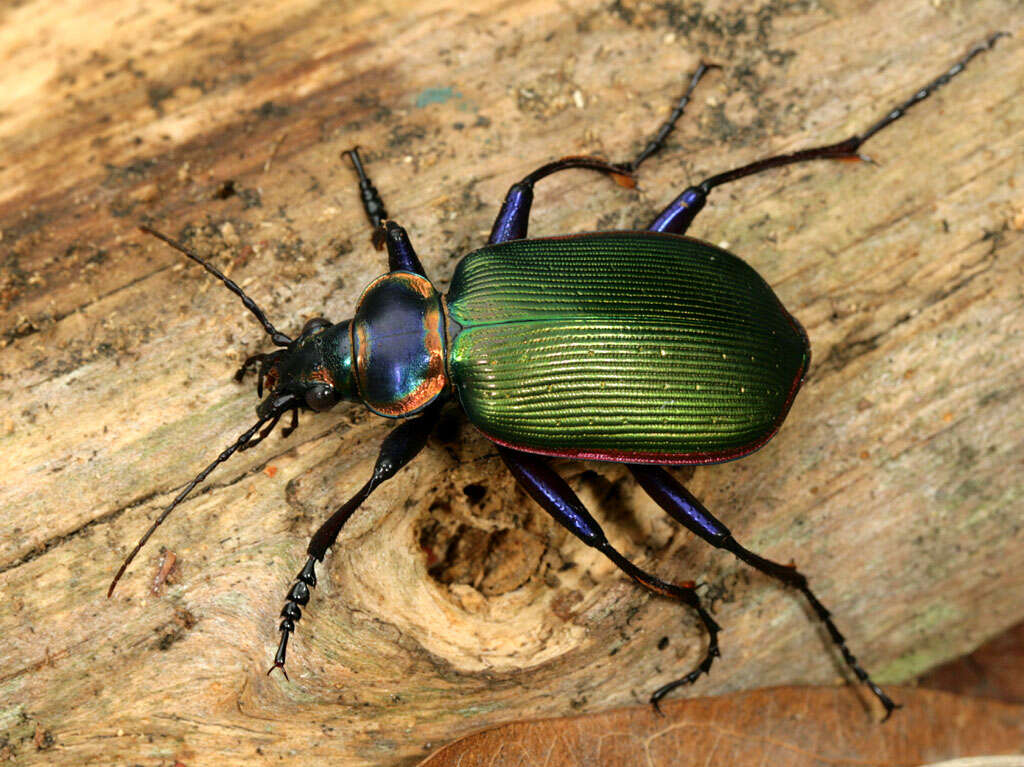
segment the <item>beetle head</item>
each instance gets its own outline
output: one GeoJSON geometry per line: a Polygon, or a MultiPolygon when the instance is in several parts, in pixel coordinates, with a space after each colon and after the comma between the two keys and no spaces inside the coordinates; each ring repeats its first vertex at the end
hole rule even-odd
{"type": "Polygon", "coordinates": [[[260,418],[273,417],[290,410],[326,411],[343,399],[357,399],[351,373],[352,365],[350,321],[332,323],[322,318],[313,318],[306,323],[300,335],[285,348],[250,358],[239,372],[239,379],[251,365],[258,363],[257,380],[257,394],[262,397],[265,388],[269,393],[256,408],[260,418]]]}
{"type": "Polygon", "coordinates": [[[200,265],[240,298],[244,306],[254,315],[274,344],[281,348],[271,353],[255,355],[246,360],[235,377],[240,381],[248,370],[257,369],[257,391],[261,397],[265,386],[270,392],[257,408],[258,419],[188,483],[154,521],[122,563],[109,586],[107,597],[111,596],[118,582],[134,558],[165,519],[218,466],[237,452],[246,450],[258,444],[270,434],[285,413],[292,412],[292,423],[281,432],[285,437],[297,426],[297,414],[300,409],[327,410],[342,399],[353,399],[355,390],[352,379],[350,321],[334,324],[322,318],[309,320],[296,340],[276,330],[256,303],[235,283],[211,264],[183,244],[146,226],[140,226],[141,230],[158,238],[200,265]]]}

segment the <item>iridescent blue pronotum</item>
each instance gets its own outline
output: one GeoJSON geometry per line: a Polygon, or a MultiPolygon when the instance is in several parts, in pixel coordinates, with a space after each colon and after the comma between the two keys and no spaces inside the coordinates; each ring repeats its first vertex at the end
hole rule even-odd
{"type": "Polygon", "coordinates": [[[637,567],[616,550],[566,482],[547,464],[546,455],[625,463],[645,491],[676,520],[704,540],[803,594],[858,680],[866,684],[890,714],[897,705],[868,677],[801,572],[750,553],[663,465],[716,463],[741,457],[763,446],[779,429],[807,370],[811,354],[806,334],[759,275],[738,256],[684,234],[714,187],[770,169],[807,160],[859,158],[862,144],[960,72],[973,57],[995,45],[999,32],[972,48],[961,60],[861,133],[840,142],[765,159],[706,179],[677,196],[644,231],[591,233],[552,238],[526,239],[534,183],[553,173],[570,169],[593,169],[628,185],[641,163],[661,149],[707,67],[701,64],[666,122],[633,161],[615,164],[595,157],[568,157],[542,166],[511,186],[486,245],[458,262],[448,295],[439,294],[427,277],[404,229],[390,220],[355,148],[347,153],[358,176],[362,202],[379,246],[386,242],[390,270],[366,287],[350,320],[336,323],[320,318],[309,320],[295,340],[274,329],[257,305],[217,269],[176,241],[143,227],[200,264],[239,296],[280,349],[248,358],[236,378],[257,367],[259,404],[257,421],[185,487],[145,533],[113,579],[109,592],[158,525],[217,465],[266,438],[286,412],[292,415],[284,436],[296,427],[298,410],[324,411],[343,400],[361,402],[378,415],[404,420],[385,437],[371,478],[315,532],[308,546],[309,557],[286,599],[274,667],[284,670],[287,642],[316,583],[315,570],[344,524],[380,483],[390,478],[422,450],[445,402],[458,403],[475,426],[496,444],[503,461],[533,499],[580,540],[603,553],[642,587],[694,609],[708,632],[708,646],[702,661],[690,673],[654,691],[651,702],[708,672],[718,652],[718,626],[703,606],[692,583],[670,584],[637,567]]]}

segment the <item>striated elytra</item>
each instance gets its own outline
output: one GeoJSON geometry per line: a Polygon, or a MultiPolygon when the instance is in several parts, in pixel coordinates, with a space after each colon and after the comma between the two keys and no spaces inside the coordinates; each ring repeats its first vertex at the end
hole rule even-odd
{"type": "Polygon", "coordinates": [[[181,490],[131,551],[112,581],[108,596],[136,554],[171,511],[222,462],[268,437],[285,414],[292,416],[283,436],[295,429],[299,410],[321,412],[344,400],[360,402],[378,415],[401,420],[383,441],[373,474],[356,494],[330,516],[311,537],[307,560],[286,598],[273,667],[284,671],[287,645],[316,584],[316,570],[345,523],[373,491],[419,454],[446,403],[458,403],[470,421],[493,442],[514,477],[544,510],[586,544],[599,550],[642,587],[694,609],[709,635],[703,660],[691,672],[655,690],[651,702],[707,673],[718,654],[718,625],[705,609],[692,582],[668,583],[632,563],[609,543],[600,526],[544,457],[557,456],[623,463],[657,504],[694,534],[803,594],[855,678],[870,689],[889,715],[897,706],[858,663],[829,614],[796,567],[767,560],[741,546],[722,523],[662,466],[676,464],[707,464],[739,458],[764,445],[780,428],[808,368],[811,352],[806,334],[757,272],[738,256],[684,234],[715,187],[780,166],[819,159],[861,159],[860,146],[962,71],[969,60],[992,47],[1004,33],[994,33],[868,128],[844,141],[771,157],[709,177],[676,196],[644,231],[591,233],[552,238],[526,239],[535,183],[551,174],[571,169],[596,170],[628,186],[640,164],[660,150],[708,67],[702,64],[666,121],[633,160],[620,164],[589,156],[567,157],[540,167],[510,187],[486,245],[462,258],[444,297],[428,279],[405,230],[390,219],[356,149],[346,152],[358,176],[361,199],[378,247],[388,246],[389,269],[363,292],[350,321],[309,320],[296,339],[278,331],[252,299],[208,262],[174,239],[142,227],[203,266],[241,299],[280,349],[248,358],[236,376],[257,372],[258,420],[181,490]]]}
{"type": "Polygon", "coordinates": [[[669,464],[711,463],[740,457],[763,445],[780,426],[807,368],[810,351],[806,335],[763,280],[745,261],[705,242],[669,233],[616,232],[547,239],[521,240],[486,247],[465,257],[455,270],[447,300],[449,318],[456,327],[449,353],[450,384],[471,422],[498,444],[542,454],[636,463],[669,464]]]}

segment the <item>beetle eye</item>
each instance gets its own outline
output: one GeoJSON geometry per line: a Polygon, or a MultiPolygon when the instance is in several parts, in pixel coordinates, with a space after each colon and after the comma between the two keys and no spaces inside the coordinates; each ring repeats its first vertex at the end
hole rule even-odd
{"type": "Polygon", "coordinates": [[[333,406],[337,401],[333,388],[325,384],[316,384],[306,391],[305,396],[306,404],[313,410],[319,412],[327,410],[333,406]]]}
{"type": "Polygon", "coordinates": [[[313,334],[327,327],[331,326],[332,323],[324,318],[320,317],[315,317],[306,322],[301,332],[302,337],[313,334]]]}

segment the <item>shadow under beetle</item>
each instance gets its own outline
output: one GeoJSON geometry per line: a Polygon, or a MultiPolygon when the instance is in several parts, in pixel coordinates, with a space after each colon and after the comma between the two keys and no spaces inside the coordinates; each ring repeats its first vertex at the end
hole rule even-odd
{"type": "Polygon", "coordinates": [[[287,595],[273,667],[284,670],[287,644],[316,583],[315,571],[346,522],[378,485],[391,477],[422,450],[445,402],[458,401],[470,421],[492,441],[514,477],[544,510],[586,544],[597,549],[645,589],[693,608],[709,634],[703,660],[687,675],[655,690],[650,699],[655,706],[667,693],[706,674],[719,653],[717,624],[702,605],[693,583],[670,584],[636,566],[610,545],[596,520],[545,459],[545,455],[624,463],[654,502],[694,534],[804,595],[854,675],[872,691],[889,715],[897,706],[858,663],[827,611],[796,567],[769,561],[746,549],[662,465],[709,464],[739,458],[763,446],[778,430],[801,384],[811,358],[807,335],[761,277],[741,259],[707,242],[683,236],[713,188],[776,167],[818,159],[862,159],[860,145],[963,70],[967,63],[1006,33],[995,33],[863,132],[837,143],[771,157],[705,179],[676,197],[644,231],[593,233],[527,240],[534,183],[568,168],[594,170],[629,184],[639,165],[661,149],[709,65],[700,64],[668,119],[633,161],[615,164],[596,157],[567,157],[538,168],[509,189],[486,245],[458,262],[447,296],[440,295],[427,278],[405,230],[391,220],[355,149],[346,152],[357,173],[363,208],[373,227],[377,246],[387,245],[390,270],[365,288],[351,320],[335,323],[318,317],[307,322],[296,340],[278,331],[242,289],[185,246],[149,228],[141,227],[203,266],[239,296],[280,349],[248,358],[235,377],[256,369],[259,402],[256,422],[183,488],[142,537],[115,575],[107,596],[159,524],[218,464],[266,439],[286,413],[292,417],[282,436],[296,429],[298,410],[326,411],[341,400],[359,401],[381,416],[403,420],[385,437],[370,480],[316,531],[308,546],[308,559],[287,595]]]}

